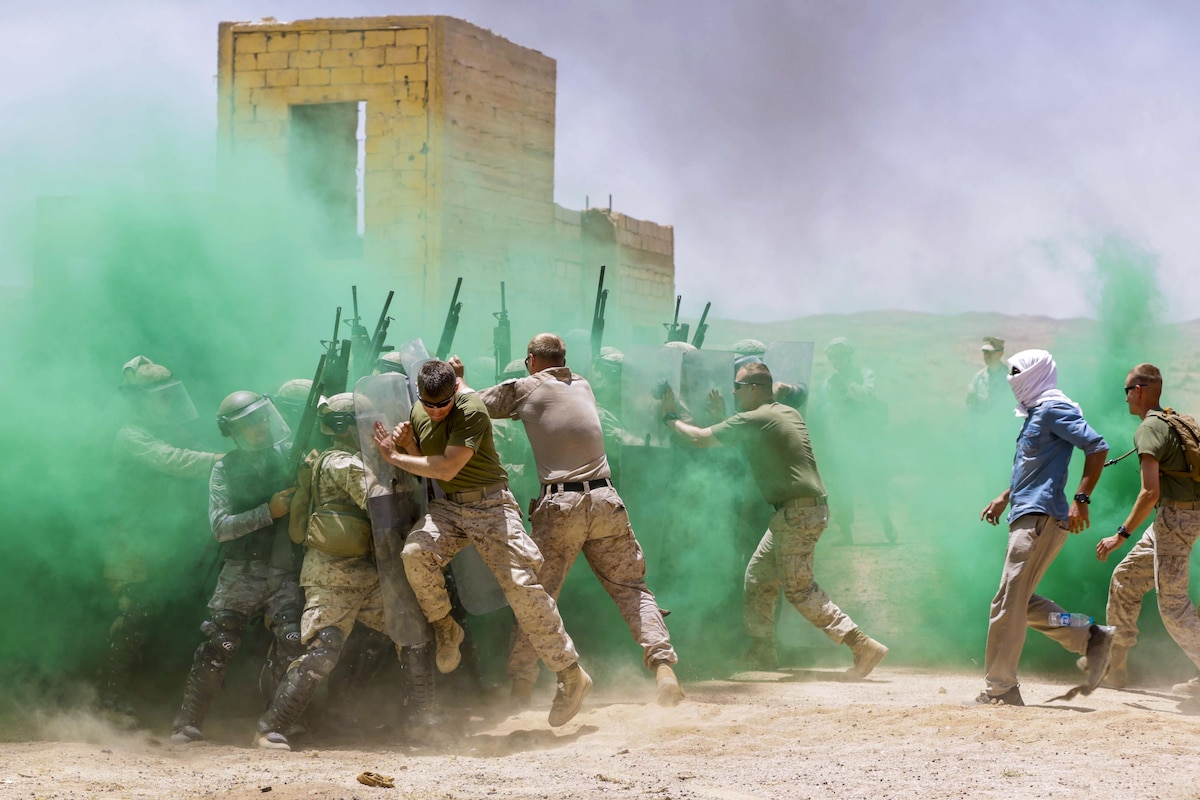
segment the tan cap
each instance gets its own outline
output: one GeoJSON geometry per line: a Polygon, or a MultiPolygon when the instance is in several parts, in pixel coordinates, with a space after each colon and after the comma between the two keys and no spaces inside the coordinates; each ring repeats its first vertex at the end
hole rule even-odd
{"type": "Polygon", "coordinates": [[[1004,340],[996,337],[985,336],[981,348],[982,351],[994,352],[1004,352],[1005,344],[1004,340]]]}
{"type": "Polygon", "coordinates": [[[124,364],[123,369],[124,386],[146,387],[172,379],[172,375],[169,369],[161,365],[156,364],[146,357],[139,355],[124,364]]]}

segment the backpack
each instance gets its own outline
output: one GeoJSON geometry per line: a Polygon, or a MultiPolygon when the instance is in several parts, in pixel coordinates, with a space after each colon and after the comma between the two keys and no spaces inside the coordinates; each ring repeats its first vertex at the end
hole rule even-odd
{"type": "Polygon", "coordinates": [[[1165,407],[1161,412],[1154,412],[1165,421],[1178,438],[1183,449],[1189,471],[1170,471],[1162,470],[1162,473],[1174,477],[1188,478],[1194,481],[1200,482],[1200,426],[1194,418],[1188,415],[1180,414],[1169,407],[1165,407]]]}

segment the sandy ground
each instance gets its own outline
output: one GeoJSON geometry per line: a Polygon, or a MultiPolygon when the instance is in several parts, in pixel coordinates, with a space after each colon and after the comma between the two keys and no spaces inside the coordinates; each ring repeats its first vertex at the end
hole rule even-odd
{"type": "Polygon", "coordinates": [[[1177,699],[1162,690],[1102,690],[1070,702],[1045,702],[1068,687],[1061,678],[1024,677],[1025,708],[962,706],[982,688],[980,676],[887,668],[885,663],[866,683],[842,683],[840,671],[786,669],[773,673],[739,673],[726,680],[687,684],[688,700],[674,710],[654,705],[652,683],[645,677],[619,691],[593,692],[577,718],[559,731],[547,727],[544,707],[508,717],[500,708],[470,717],[463,735],[439,746],[416,747],[399,741],[376,746],[310,747],[294,753],[264,752],[244,747],[252,723],[221,729],[214,741],[185,746],[170,745],[162,731],[120,732],[95,719],[75,714],[42,718],[32,742],[0,744],[0,798],[256,798],[342,800],[373,798],[800,798],[1181,798],[1200,797],[1200,719],[1178,714],[1177,699]],[[355,780],[365,770],[395,777],[396,789],[366,787],[355,780]]]}

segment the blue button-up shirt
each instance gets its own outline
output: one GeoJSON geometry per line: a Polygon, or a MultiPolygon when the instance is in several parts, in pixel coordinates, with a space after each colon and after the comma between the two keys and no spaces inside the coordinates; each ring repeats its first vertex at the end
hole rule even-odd
{"type": "Polygon", "coordinates": [[[1085,420],[1077,407],[1067,402],[1056,400],[1043,402],[1031,410],[1018,436],[1011,481],[1011,505],[1008,519],[1009,523],[1027,514],[1045,514],[1063,522],[1068,519],[1070,509],[1064,492],[1073,449],[1078,448],[1089,454],[1109,450],[1106,441],[1085,420]]]}

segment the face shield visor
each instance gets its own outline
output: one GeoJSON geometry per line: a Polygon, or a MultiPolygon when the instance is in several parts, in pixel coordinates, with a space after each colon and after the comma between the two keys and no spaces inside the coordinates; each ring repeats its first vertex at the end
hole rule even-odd
{"type": "Polygon", "coordinates": [[[290,435],[291,431],[268,396],[261,399],[227,417],[227,431],[240,449],[251,452],[269,449],[285,442],[290,435]]]}
{"type": "Polygon", "coordinates": [[[179,425],[198,419],[198,413],[185,387],[181,381],[173,379],[149,386],[129,389],[136,398],[138,409],[145,423],[152,425],[179,425]]]}

